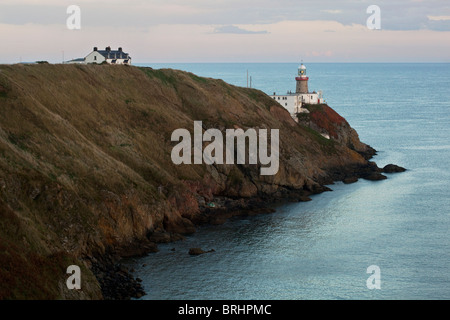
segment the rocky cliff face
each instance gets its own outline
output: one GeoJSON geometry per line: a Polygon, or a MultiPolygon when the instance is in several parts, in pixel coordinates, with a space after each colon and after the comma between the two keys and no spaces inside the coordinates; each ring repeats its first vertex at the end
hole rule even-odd
{"type": "Polygon", "coordinates": [[[307,195],[327,190],[324,184],[334,180],[380,177],[380,169],[368,161],[374,150],[360,141],[356,133],[344,119],[327,106],[311,106],[311,114],[297,124],[284,108],[258,90],[236,87],[219,80],[202,78],[186,72],[125,66],[69,65],[15,65],[0,67],[0,281],[0,298],[71,298],[94,299],[115,297],[104,285],[113,281],[104,266],[115,264],[117,258],[155,250],[155,243],[177,239],[183,234],[195,232],[195,225],[202,223],[220,223],[231,215],[265,210],[265,203],[277,199],[304,200],[307,195]],[[261,176],[258,165],[175,165],[171,159],[172,147],[171,134],[175,129],[184,128],[191,131],[195,120],[202,121],[204,129],[278,129],[280,134],[280,164],[278,174],[271,176],[261,176]],[[69,264],[81,265],[83,270],[82,291],[70,291],[65,288],[66,269],[69,264]],[[320,134],[325,132],[331,137],[327,139],[320,134]]]}

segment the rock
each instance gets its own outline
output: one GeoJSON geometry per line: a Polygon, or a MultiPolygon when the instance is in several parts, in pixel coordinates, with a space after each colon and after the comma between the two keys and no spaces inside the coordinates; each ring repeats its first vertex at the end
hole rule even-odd
{"type": "Polygon", "coordinates": [[[344,179],[343,178],[343,183],[345,184],[349,184],[354,183],[358,181],[358,178],[356,177],[348,177],[344,179]]]}
{"type": "Polygon", "coordinates": [[[387,179],[387,177],[383,175],[382,174],[377,172],[374,172],[370,174],[363,177],[364,179],[372,181],[376,181],[383,180],[387,179]]]}
{"type": "Polygon", "coordinates": [[[156,243],[148,240],[140,240],[142,241],[137,241],[129,244],[117,249],[116,253],[122,258],[137,257],[141,257],[146,255],[150,253],[154,253],[159,251],[156,243]]]}
{"type": "Polygon", "coordinates": [[[128,300],[133,297],[134,298],[138,298],[138,292],[142,297],[145,293],[141,285],[142,280],[138,278],[135,279],[129,272],[127,267],[119,264],[105,264],[101,263],[99,264],[93,264],[92,269],[93,272],[99,282],[104,300],[128,300]]]}
{"type": "Polygon", "coordinates": [[[164,223],[164,224],[166,231],[172,233],[184,235],[196,233],[196,229],[192,221],[186,218],[178,216],[174,213],[169,217],[166,216],[164,223]]]}
{"type": "Polygon", "coordinates": [[[406,169],[402,167],[393,164],[389,164],[385,166],[382,171],[384,173],[395,173],[402,172],[406,171],[406,169]]]}
{"type": "Polygon", "coordinates": [[[157,243],[167,243],[171,241],[171,237],[169,233],[165,232],[152,232],[154,233],[149,233],[147,236],[148,240],[157,243]]]}
{"type": "Polygon", "coordinates": [[[127,274],[128,272],[128,268],[125,266],[121,265],[118,267],[120,273],[121,272],[127,274]]]}
{"type": "Polygon", "coordinates": [[[190,248],[189,250],[189,254],[192,255],[200,255],[206,253],[206,251],[205,251],[200,248],[190,248]]]}
{"type": "Polygon", "coordinates": [[[300,196],[299,199],[300,202],[306,202],[311,201],[313,200],[309,197],[304,195],[305,196],[300,196]]]}
{"type": "Polygon", "coordinates": [[[199,248],[190,248],[189,250],[189,254],[192,255],[202,255],[200,254],[215,252],[215,251],[216,250],[212,249],[208,251],[204,251],[203,249],[199,248]]]}

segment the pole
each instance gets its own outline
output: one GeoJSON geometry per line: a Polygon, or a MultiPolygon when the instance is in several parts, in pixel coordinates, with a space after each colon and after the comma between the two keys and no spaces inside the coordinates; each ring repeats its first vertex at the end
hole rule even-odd
{"type": "Polygon", "coordinates": [[[248,69],[247,70],[247,89],[249,86],[249,82],[248,69]]]}

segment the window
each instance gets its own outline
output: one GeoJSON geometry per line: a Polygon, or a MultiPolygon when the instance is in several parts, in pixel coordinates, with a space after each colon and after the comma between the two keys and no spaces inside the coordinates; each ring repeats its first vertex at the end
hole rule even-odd
{"type": "Polygon", "coordinates": [[[94,60],[96,61],[97,60],[97,56],[94,56],[94,60]]]}

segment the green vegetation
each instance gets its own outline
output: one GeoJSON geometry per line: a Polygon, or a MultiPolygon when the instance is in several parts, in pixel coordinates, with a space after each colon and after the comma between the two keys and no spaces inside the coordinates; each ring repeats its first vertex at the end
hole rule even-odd
{"type": "Polygon", "coordinates": [[[4,76],[0,74],[0,98],[5,98],[8,96],[8,92],[10,89],[10,85],[8,80],[4,76]]]}
{"type": "Polygon", "coordinates": [[[208,80],[206,78],[202,77],[200,77],[192,73],[188,73],[188,76],[195,81],[199,83],[204,84],[208,83],[208,80]]]}
{"type": "Polygon", "coordinates": [[[168,85],[175,86],[176,82],[176,78],[167,70],[151,69],[153,68],[145,67],[139,67],[140,71],[141,69],[145,74],[151,78],[155,78],[160,80],[161,81],[166,85],[168,85]]]}
{"type": "Polygon", "coordinates": [[[265,94],[264,94],[260,91],[256,89],[246,88],[241,88],[241,89],[248,97],[254,101],[254,102],[259,103],[265,98],[266,98],[265,94]]]}

